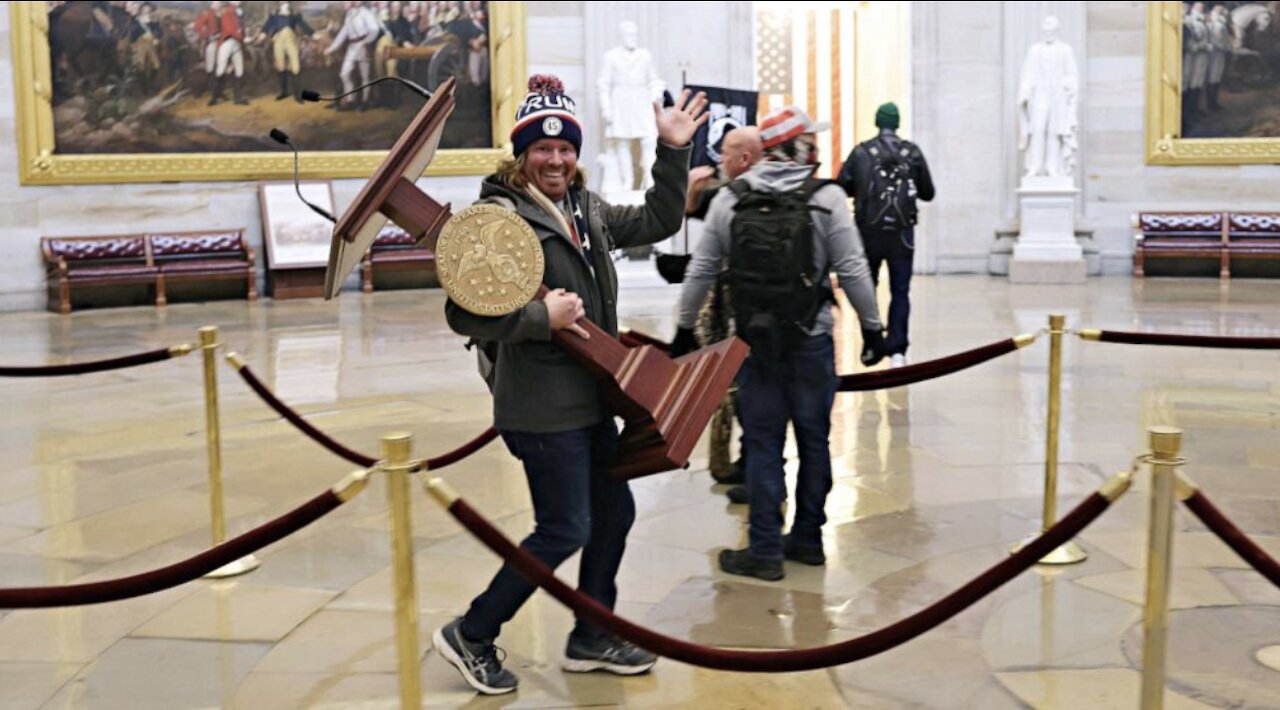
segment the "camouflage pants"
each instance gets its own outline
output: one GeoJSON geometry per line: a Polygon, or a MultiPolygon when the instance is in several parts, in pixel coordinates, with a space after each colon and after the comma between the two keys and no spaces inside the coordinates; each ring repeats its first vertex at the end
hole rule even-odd
{"type": "MultiPolygon", "coordinates": [[[[727,279],[720,277],[699,312],[694,331],[701,345],[705,346],[733,336],[733,321],[730,307],[727,279]]],[[[710,422],[709,469],[713,478],[720,479],[730,475],[732,466],[730,450],[734,417],[734,398],[737,386],[733,384],[710,422]]]]}

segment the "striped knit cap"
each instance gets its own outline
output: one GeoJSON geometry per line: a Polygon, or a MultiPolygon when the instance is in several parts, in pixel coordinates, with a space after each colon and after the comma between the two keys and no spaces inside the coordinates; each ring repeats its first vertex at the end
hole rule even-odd
{"type": "Polygon", "coordinates": [[[576,114],[576,104],[564,91],[563,85],[559,78],[551,75],[534,75],[529,79],[528,86],[529,93],[525,96],[518,109],[515,124],[511,133],[514,155],[519,156],[534,142],[543,138],[558,138],[571,142],[576,152],[580,153],[582,142],[582,129],[576,114]]]}

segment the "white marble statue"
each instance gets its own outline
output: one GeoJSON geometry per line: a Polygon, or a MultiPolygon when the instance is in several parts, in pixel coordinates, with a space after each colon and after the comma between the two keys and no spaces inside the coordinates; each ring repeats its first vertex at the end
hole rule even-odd
{"type": "Polygon", "coordinates": [[[606,145],[602,157],[604,164],[604,193],[633,190],[634,172],[631,150],[633,141],[639,141],[642,175],[640,189],[647,189],[651,182],[650,170],[655,159],[657,131],[651,102],[661,98],[665,83],[658,77],[649,51],[638,47],[638,29],[635,23],[626,20],[619,25],[621,44],[606,51],[597,84],[602,116],[605,122],[606,145]]]}
{"type": "Polygon", "coordinates": [[[1042,21],[1043,38],[1029,49],[1021,72],[1018,94],[1020,149],[1025,151],[1025,177],[1041,176],[1066,177],[1073,176],[1075,165],[1077,118],[1078,74],[1073,50],[1058,38],[1059,21],[1050,15],[1042,21]]]}

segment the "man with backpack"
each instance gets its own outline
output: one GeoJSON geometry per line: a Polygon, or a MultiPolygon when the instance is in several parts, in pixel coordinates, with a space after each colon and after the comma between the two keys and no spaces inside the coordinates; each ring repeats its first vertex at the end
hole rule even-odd
{"type": "Polygon", "coordinates": [[[710,204],[702,236],[686,273],[672,352],[674,357],[698,347],[693,332],[698,310],[726,261],[736,333],[753,348],[738,376],[750,515],[749,548],[721,551],[718,564],[724,572],[772,581],[784,578],[783,559],[814,565],[825,564],[821,530],[826,521],[825,501],[833,483],[829,449],[830,414],[837,388],[832,330],[834,296],[828,272],[834,270],[860,321],[864,340],[863,363],[872,364],[884,357],[883,340],[873,284],[841,191],[835,184],[813,179],[818,160],[815,134],[828,126],[816,123],[794,105],[773,112],[759,125],[765,158],[720,191],[710,204]],[[790,535],[782,535],[782,503],[785,492],[783,456],[788,421],[794,426],[800,457],[795,520],[790,535]]]}
{"type": "Polygon", "coordinates": [[[877,137],[857,145],[849,155],[836,180],[854,200],[855,221],[862,238],[873,282],[877,284],[882,263],[888,262],[891,300],[889,305],[887,346],[893,368],[906,365],[910,308],[909,289],[913,271],[914,241],[913,228],[917,220],[917,200],[932,201],[935,192],[926,161],[918,145],[899,137],[896,132],[900,122],[898,107],[892,102],[879,106],[874,123],[880,131],[877,137]]]}

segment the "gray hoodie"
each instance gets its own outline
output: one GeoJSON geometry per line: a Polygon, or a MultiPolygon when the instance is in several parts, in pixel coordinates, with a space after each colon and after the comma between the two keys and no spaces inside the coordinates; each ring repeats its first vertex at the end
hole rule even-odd
{"type": "MultiPolygon", "coordinates": [[[[818,189],[811,197],[810,204],[828,211],[812,211],[815,267],[823,272],[834,271],[844,292],[857,312],[863,329],[882,329],[875,292],[862,244],[851,219],[844,191],[834,183],[818,189]]],[[[677,325],[682,328],[692,328],[708,291],[727,262],[731,241],[730,228],[737,199],[730,189],[721,189],[712,201],[707,214],[704,230],[685,274],[677,325]]],[[[789,162],[761,161],[742,176],[753,189],[782,192],[800,189],[815,168],[789,162]]],[[[827,304],[819,311],[810,335],[831,333],[833,321],[831,305],[827,304]]]]}

